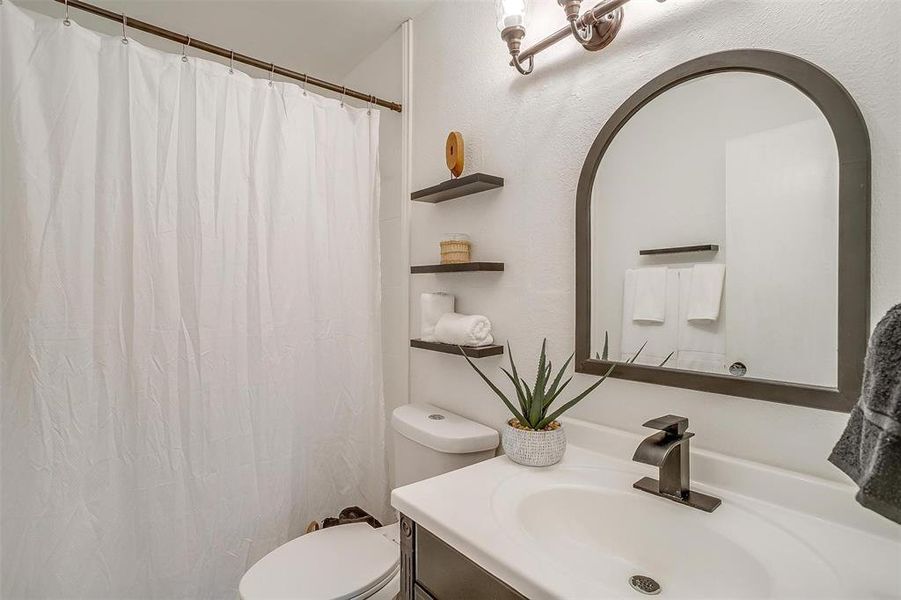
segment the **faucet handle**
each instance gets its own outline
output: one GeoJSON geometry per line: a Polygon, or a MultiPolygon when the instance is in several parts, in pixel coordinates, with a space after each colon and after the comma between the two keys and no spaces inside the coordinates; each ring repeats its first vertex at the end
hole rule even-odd
{"type": "Polygon", "coordinates": [[[683,435],[688,428],[689,422],[687,418],[674,415],[666,415],[648,421],[643,424],[644,427],[660,430],[672,435],[683,435]]]}

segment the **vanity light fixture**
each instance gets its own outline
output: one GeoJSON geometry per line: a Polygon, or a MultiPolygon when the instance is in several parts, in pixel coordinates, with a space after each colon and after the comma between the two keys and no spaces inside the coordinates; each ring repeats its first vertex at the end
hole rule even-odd
{"type": "Polygon", "coordinates": [[[510,65],[515,67],[520,74],[527,75],[533,71],[535,55],[562,40],[572,35],[586,50],[593,51],[601,50],[611,43],[618,33],[622,25],[623,15],[623,6],[630,0],[604,0],[585,12],[581,13],[582,0],[557,0],[569,24],[524,50],[520,47],[526,32],[525,23],[525,0],[496,0],[497,16],[497,24],[502,39],[507,45],[511,58],[510,65]]]}
{"type": "Polygon", "coordinates": [[[512,58],[511,64],[523,75],[528,75],[533,71],[534,61],[530,56],[528,67],[524,67],[518,58],[520,53],[521,41],[525,35],[525,0],[496,0],[497,18],[497,26],[512,58]]]}

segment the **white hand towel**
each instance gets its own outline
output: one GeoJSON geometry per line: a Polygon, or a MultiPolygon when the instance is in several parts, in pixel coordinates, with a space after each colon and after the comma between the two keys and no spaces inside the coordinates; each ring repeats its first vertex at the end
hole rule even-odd
{"type": "Polygon", "coordinates": [[[688,303],[687,320],[695,320],[716,321],[719,317],[725,270],[725,264],[699,264],[692,266],[691,281],[688,303]]]}
{"type": "Polygon", "coordinates": [[[667,267],[649,267],[636,270],[636,283],[632,319],[636,321],[646,321],[663,323],[665,319],[667,300],[667,267]]]}
{"type": "Polygon", "coordinates": [[[440,292],[434,293],[422,293],[420,303],[421,330],[420,337],[423,341],[436,341],[435,332],[435,327],[441,317],[445,314],[454,312],[455,306],[455,297],[451,294],[440,292]]]}
{"type": "Polygon", "coordinates": [[[491,334],[491,323],[485,316],[477,315],[465,315],[451,312],[442,316],[435,327],[435,337],[439,342],[464,346],[483,346],[492,344],[494,340],[491,334]]]}
{"type": "Polygon", "coordinates": [[[726,329],[724,319],[712,320],[688,320],[689,300],[691,293],[693,277],[693,268],[675,269],[680,276],[680,305],[678,317],[678,351],[674,366],[680,369],[726,374],[726,329]]]}
{"type": "MultiPolygon", "coordinates": [[[[660,321],[637,321],[632,318],[637,286],[638,270],[626,270],[623,293],[622,338],[620,352],[621,360],[630,360],[642,345],[646,344],[635,363],[658,366],[677,348],[679,297],[679,278],[676,270],[669,270],[666,276],[666,297],[668,301],[665,307],[665,318],[660,321]]],[[[667,362],[667,366],[673,367],[672,359],[667,362]]],[[[615,360],[615,353],[611,350],[611,359],[615,360]]]]}

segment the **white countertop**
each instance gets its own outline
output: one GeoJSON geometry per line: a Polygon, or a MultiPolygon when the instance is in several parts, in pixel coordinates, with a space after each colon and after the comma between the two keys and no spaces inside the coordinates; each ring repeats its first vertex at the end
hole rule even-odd
{"type": "MultiPolygon", "coordinates": [[[[682,537],[691,537],[692,524],[716,525],[712,540],[721,539],[738,553],[729,568],[740,577],[761,571],[767,592],[711,589],[709,579],[664,582],[661,597],[787,597],[809,589],[811,597],[901,598],[901,527],[858,506],[853,500],[854,488],[692,449],[693,488],[723,498],[723,506],[710,514],[632,489],[629,482],[646,475],[656,476],[656,469],[631,462],[631,454],[641,437],[567,418],[565,425],[571,443],[561,464],[541,469],[520,466],[503,456],[392,491],[392,505],[513,588],[530,598],[558,598],[637,597],[602,555],[595,568],[579,559],[597,549],[578,549],[585,539],[567,540],[555,532],[557,547],[519,526],[519,519],[535,520],[535,512],[523,512],[520,498],[552,488],[578,491],[581,477],[604,477],[603,485],[614,486],[620,503],[585,505],[584,498],[606,497],[581,495],[582,505],[568,502],[569,492],[561,492],[560,501],[551,500],[552,512],[540,512],[548,529],[570,527],[582,521],[604,534],[606,526],[613,537],[617,511],[626,505],[654,513],[654,532],[638,531],[648,539],[672,540],[666,524],[681,521],[682,537]],[[768,526],[799,545],[797,566],[792,555],[782,556],[777,564],[769,554],[779,554],[762,545],[768,526]],[[806,573],[820,585],[795,587],[806,573]],[[569,545],[583,553],[566,555],[569,545]]],[[[614,545],[606,549],[613,563],[623,562],[614,545]]],[[[642,529],[642,512],[630,526],[642,529]]],[[[679,545],[675,545],[674,562],[679,562],[679,545]]],[[[621,569],[631,568],[627,559],[621,569]]]]}

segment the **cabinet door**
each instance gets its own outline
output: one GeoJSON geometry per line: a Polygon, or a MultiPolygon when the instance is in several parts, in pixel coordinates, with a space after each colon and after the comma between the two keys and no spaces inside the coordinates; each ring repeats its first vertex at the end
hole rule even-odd
{"type": "Polygon", "coordinates": [[[526,598],[431,533],[427,530],[417,525],[415,535],[415,582],[437,600],[471,599],[476,598],[483,600],[518,600],[526,598]]]}

